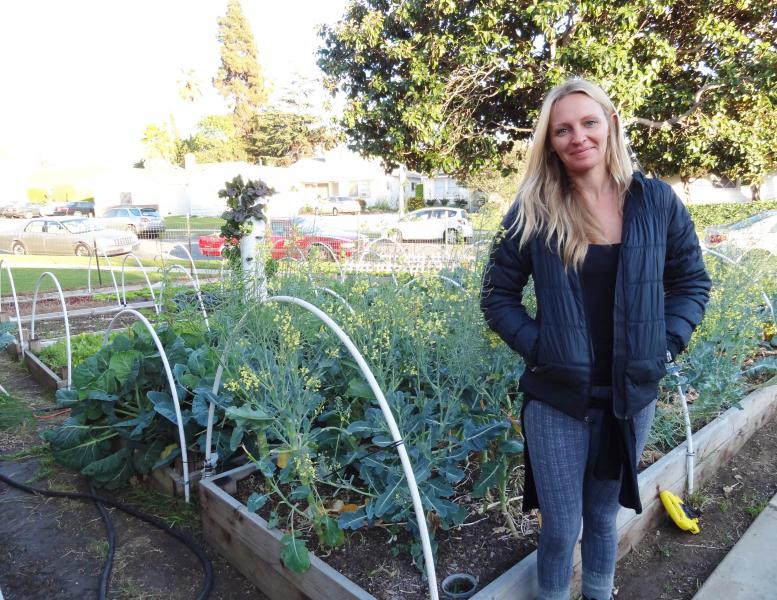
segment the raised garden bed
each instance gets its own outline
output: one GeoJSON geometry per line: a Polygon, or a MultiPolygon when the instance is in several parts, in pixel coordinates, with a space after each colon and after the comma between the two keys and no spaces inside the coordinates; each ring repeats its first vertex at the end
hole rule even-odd
{"type": "MultiPolygon", "coordinates": [[[[209,542],[237,568],[272,599],[330,598],[365,599],[375,597],[315,556],[311,557],[311,569],[303,574],[292,573],[281,563],[282,533],[276,529],[269,529],[265,519],[247,510],[246,506],[235,498],[238,483],[255,472],[256,467],[252,464],[237,468],[201,482],[199,488],[204,533],[209,542]]],[[[752,392],[736,407],[730,409],[694,434],[696,453],[695,484],[700,485],[739,450],[754,432],[777,413],[777,385],[752,392]]],[[[639,474],[640,490],[644,511],[639,517],[632,511],[621,511],[618,521],[619,542],[619,557],[627,554],[664,514],[657,492],[667,489],[682,496],[685,485],[685,444],[682,444],[639,474]]],[[[537,596],[536,551],[532,553],[481,589],[473,596],[473,600],[528,600],[537,596]]],[[[579,576],[580,558],[578,545],[575,556],[576,577],[579,576]]]]}

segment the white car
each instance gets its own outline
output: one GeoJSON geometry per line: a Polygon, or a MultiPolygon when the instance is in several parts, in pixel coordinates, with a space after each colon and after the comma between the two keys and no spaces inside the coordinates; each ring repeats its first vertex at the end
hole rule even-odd
{"type": "Polygon", "coordinates": [[[473,234],[473,228],[468,218],[467,211],[461,208],[436,207],[417,210],[409,213],[400,219],[386,232],[385,236],[397,241],[410,240],[441,240],[447,243],[455,243],[461,240],[467,242],[471,241],[473,234]]]}
{"type": "Polygon", "coordinates": [[[714,226],[706,228],[704,234],[704,243],[710,249],[726,255],[740,256],[751,250],[757,249],[764,250],[777,256],[777,210],[762,212],[731,224],[722,226],[714,226]]]}
{"type": "Polygon", "coordinates": [[[323,215],[330,214],[334,216],[347,213],[359,214],[362,209],[360,202],[355,198],[344,196],[332,196],[325,199],[319,199],[314,202],[313,207],[315,213],[323,215]]]}

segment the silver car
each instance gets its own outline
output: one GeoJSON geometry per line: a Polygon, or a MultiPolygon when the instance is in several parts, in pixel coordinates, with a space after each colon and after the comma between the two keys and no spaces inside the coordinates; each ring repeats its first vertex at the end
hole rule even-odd
{"type": "Polygon", "coordinates": [[[135,233],[140,236],[149,236],[154,237],[160,235],[166,228],[164,220],[157,210],[146,207],[132,206],[117,206],[115,207],[110,207],[104,211],[101,219],[106,227],[114,229],[119,229],[135,233]]]}
{"type": "Polygon", "coordinates": [[[17,232],[0,232],[0,248],[16,255],[35,254],[89,256],[95,248],[108,255],[124,254],[135,251],[139,246],[138,237],[133,233],[103,229],[91,219],[80,217],[43,217],[29,220],[17,232]]]}

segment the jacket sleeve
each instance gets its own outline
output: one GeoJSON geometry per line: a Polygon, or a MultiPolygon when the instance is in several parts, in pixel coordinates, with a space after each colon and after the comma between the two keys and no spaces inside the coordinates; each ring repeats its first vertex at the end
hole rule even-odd
{"type": "Polygon", "coordinates": [[[666,252],[663,278],[665,299],[665,315],[667,347],[673,358],[685,349],[689,342],[692,332],[702,320],[711,287],[711,281],[705,269],[702,253],[692,220],[685,206],[668,185],[662,184],[665,193],[670,196],[666,252]]]}
{"type": "Polygon", "coordinates": [[[519,236],[512,236],[510,229],[516,213],[515,205],[503,220],[502,227],[493,240],[488,262],[484,272],[480,303],[487,325],[498,334],[508,346],[521,355],[528,365],[536,365],[539,328],[537,323],[528,313],[523,303],[523,292],[532,271],[532,263],[528,244],[519,250],[519,236]]]}

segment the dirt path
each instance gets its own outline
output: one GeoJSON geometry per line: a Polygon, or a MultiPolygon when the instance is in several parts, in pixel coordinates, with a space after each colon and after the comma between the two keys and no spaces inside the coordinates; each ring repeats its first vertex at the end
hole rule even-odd
{"type": "MultiPolygon", "coordinates": [[[[78,600],[96,597],[100,571],[107,549],[104,527],[96,507],[90,503],[31,496],[0,483],[0,588],[6,600],[78,600]]],[[[117,532],[117,549],[114,561],[109,598],[125,600],[173,600],[194,598],[202,582],[203,576],[196,557],[183,546],[163,532],[116,510],[110,510],[117,532]]],[[[87,484],[80,474],[68,471],[55,464],[41,448],[39,433],[63,416],[44,419],[34,418],[18,426],[0,431],[0,473],[35,487],[65,491],[88,492],[87,484]],[[34,456],[12,459],[8,458],[22,450],[32,450],[34,456]]],[[[152,493],[141,487],[122,492],[117,498],[143,511],[170,521],[183,520],[182,527],[203,545],[197,512],[182,502],[152,493]]],[[[38,386],[17,363],[0,352],[0,383],[15,397],[24,401],[34,409],[51,407],[53,399],[50,393],[38,386]]],[[[210,598],[220,600],[267,599],[222,559],[205,547],[214,567],[215,586],[210,598]]]]}
{"type": "Polygon", "coordinates": [[[746,530],[777,490],[777,417],[754,434],[737,455],[719,470],[716,476],[694,495],[694,500],[701,506],[700,533],[695,535],[679,530],[667,517],[628,555],[619,563],[616,578],[617,597],[626,600],[689,600],[746,530]]]}

